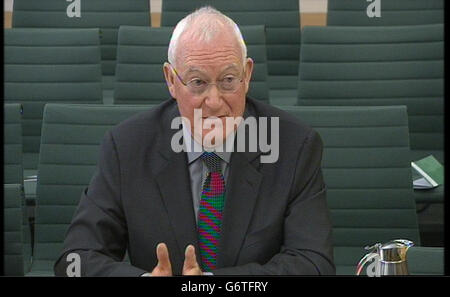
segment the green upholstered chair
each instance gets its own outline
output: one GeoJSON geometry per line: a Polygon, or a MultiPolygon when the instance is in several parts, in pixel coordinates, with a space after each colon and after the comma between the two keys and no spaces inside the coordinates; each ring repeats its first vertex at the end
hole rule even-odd
{"type": "Polygon", "coordinates": [[[156,28],[137,26],[121,26],[118,35],[117,63],[116,68],[116,80],[114,88],[114,104],[146,104],[159,103],[170,98],[163,72],[163,64],[167,59],[167,50],[172,30],[172,28],[156,28]]]}
{"type": "Polygon", "coordinates": [[[444,275],[444,248],[432,247],[416,247],[414,246],[409,249],[407,253],[408,268],[410,275],[444,275]]]}
{"type": "Polygon", "coordinates": [[[420,241],[415,202],[412,195],[411,172],[408,158],[409,144],[407,111],[405,106],[371,107],[343,107],[283,106],[283,108],[314,128],[321,135],[324,145],[322,168],[327,189],[327,198],[333,224],[334,258],[338,275],[355,275],[357,263],[366,252],[363,247],[379,242],[387,242],[393,239],[405,238],[413,241],[416,245],[420,245],[420,241]]]}
{"type": "Polygon", "coordinates": [[[71,221],[82,192],[89,183],[97,164],[99,145],[106,131],[115,125],[138,112],[148,110],[149,106],[136,106],[68,104],[46,104],[42,132],[41,147],[39,163],[39,177],[37,189],[37,199],[35,229],[34,253],[31,271],[27,276],[46,275],[53,275],[53,266],[62,249],[65,233],[71,221]]]}
{"type": "Polygon", "coordinates": [[[4,261],[4,275],[9,276],[24,276],[24,255],[23,222],[23,204],[22,186],[19,184],[4,184],[4,261]]]}
{"type": "Polygon", "coordinates": [[[18,103],[3,104],[4,112],[4,171],[3,184],[18,184],[23,185],[22,151],[22,125],[21,121],[22,113],[22,106],[18,103]]]}
{"type": "MultiPolygon", "coordinates": [[[[324,105],[331,106],[354,105],[365,106],[384,105],[406,105],[408,109],[410,134],[410,161],[417,160],[432,154],[443,164],[444,160],[443,144],[444,102],[444,43],[443,24],[431,25],[376,27],[341,27],[337,26],[319,27],[305,27],[303,31],[299,83],[298,105],[324,105]]],[[[417,193],[419,201],[431,196],[437,196],[431,200],[442,201],[444,192],[439,188],[435,190],[417,193]]]]}
{"type": "Polygon", "coordinates": [[[369,18],[367,14],[367,8],[371,3],[365,0],[328,0],[328,5],[327,22],[328,26],[385,26],[435,24],[444,22],[444,0],[398,0],[380,1],[381,5],[381,17],[377,17],[369,18]]]}
{"type": "Polygon", "coordinates": [[[98,29],[30,29],[14,28],[4,30],[5,53],[4,72],[5,102],[12,103],[12,102],[21,103],[23,107],[23,154],[24,160],[23,165],[26,176],[36,174],[40,140],[43,106],[49,102],[74,103],[102,103],[100,52],[98,34],[98,29]]]}
{"type": "Polygon", "coordinates": [[[58,0],[41,0],[37,1],[21,0],[14,0],[12,26],[14,27],[29,28],[33,27],[50,28],[100,28],[101,53],[104,96],[112,99],[112,94],[114,86],[114,78],[116,58],[117,34],[120,25],[127,25],[150,26],[150,9],[148,0],[97,0],[81,1],[81,17],[68,17],[66,12],[70,2],[58,0]]]}
{"type": "Polygon", "coordinates": [[[193,0],[189,1],[177,0],[164,0],[162,3],[162,11],[161,22],[162,26],[175,26],[177,22],[189,13],[202,6],[209,5],[219,10],[231,18],[239,25],[265,25],[266,29],[267,52],[270,95],[270,99],[274,98],[275,102],[279,102],[284,103],[282,98],[294,98],[295,103],[299,56],[300,34],[300,25],[299,0],[285,0],[281,1],[265,0],[246,0],[240,1],[218,0],[193,0]]]}
{"type": "Polygon", "coordinates": [[[3,182],[8,189],[5,188],[5,193],[7,192],[10,197],[15,196],[18,200],[23,202],[22,207],[22,211],[23,225],[21,229],[23,233],[22,237],[23,251],[23,269],[27,271],[31,263],[31,234],[27,209],[23,196],[24,186],[22,162],[22,125],[21,121],[22,115],[22,105],[15,103],[10,103],[8,104],[4,104],[4,175],[3,182]],[[19,193],[16,193],[16,185],[19,185],[19,193]]]}
{"type": "MultiPolygon", "coordinates": [[[[121,26],[119,30],[119,34],[115,90],[114,95],[114,104],[154,104],[159,103],[171,97],[166,84],[163,72],[163,65],[167,60],[167,52],[170,39],[173,29],[172,27],[162,27],[156,28],[132,26],[121,26]]],[[[267,84],[267,65],[265,41],[264,26],[261,25],[257,26],[241,26],[241,31],[248,48],[248,56],[253,58],[255,64],[249,91],[249,95],[262,101],[269,102],[269,96],[267,84]]]]}

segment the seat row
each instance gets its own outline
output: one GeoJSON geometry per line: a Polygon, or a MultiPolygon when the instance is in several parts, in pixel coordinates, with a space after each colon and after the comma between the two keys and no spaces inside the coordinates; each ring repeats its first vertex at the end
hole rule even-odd
{"type": "MultiPolygon", "coordinates": [[[[442,24],[428,25],[384,27],[305,27],[302,36],[299,73],[295,95],[288,90],[276,90],[268,88],[268,58],[265,50],[267,37],[264,26],[241,26],[248,48],[248,53],[256,62],[249,95],[275,105],[375,106],[380,105],[406,105],[408,109],[411,147],[410,160],[416,160],[433,153],[439,161],[444,162],[443,149],[443,103],[444,99],[443,68],[444,45],[442,24]]],[[[24,168],[34,175],[37,164],[43,105],[48,102],[85,103],[144,104],[156,104],[169,97],[161,66],[167,59],[167,48],[172,28],[165,27],[157,28],[133,26],[121,26],[118,35],[118,40],[115,89],[113,97],[102,97],[100,55],[98,29],[5,29],[5,102],[21,102],[24,109],[24,168]]]]}
{"type": "MultiPolygon", "coordinates": [[[[324,144],[322,169],[328,189],[327,198],[332,217],[335,252],[334,256],[338,275],[354,275],[357,262],[365,252],[364,247],[377,242],[385,242],[395,238],[406,238],[415,242],[417,253],[425,253],[431,260],[425,263],[411,261],[410,268],[412,273],[443,274],[443,249],[421,248],[415,203],[412,193],[410,164],[408,159],[409,135],[407,111],[405,106],[365,107],[340,107],[284,106],[283,109],[309,124],[319,132],[324,144]]],[[[36,214],[33,257],[31,262],[27,253],[20,253],[19,239],[25,237],[24,226],[19,218],[21,203],[19,198],[20,188],[5,187],[5,193],[16,197],[5,204],[10,214],[9,225],[5,231],[8,246],[6,252],[12,254],[6,265],[16,266],[21,255],[25,254],[24,261],[26,267],[31,266],[31,270],[25,270],[26,275],[52,275],[54,262],[61,251],[65,233],[70,223],[83,190],[88,184],[96,168],[100,142],[108,129],[136,113],[153,108],[148,105],[121,105],[55,104],[45,104],[43,120],[36,204],[36,214]]],[[[5,104],[8,126],[20,127],[20,104],[5,104]]],[[[10,129],[6,136],[20,142],[20,131],[10,129]]],[[[22,245],[29,248],[29,240],[28,244],[22,245]]]]}
{"type": "MultiPolygon", "coordinates": [[[[225,0],[162,0],[161,26],[173,27],[180,19],[197,8],[206,5],[213,6],[232,18],[238,25],[262,25],[266,26],[267,42],[267,59],[270,88],[275,90],[296,89],[299,58],[300,36],[300,22],[299,5],[301,1],[295,0],[274,1],[270,0],[246,0],[237,2],[225,0]]],[[[67,11],[70,4],[59,0],[45,0],[37,2],[26,0],[14,0],[12,27],[17,28],[99,28],[101,36],[101,49],[103,84],[103,88],[108,95],[114,87],[117,37],[118,30],[121,25],[142,26],[147,26],[151,25],[149,0],[91,0],[82,4],[79,17],[69,17],[67,11]]],[[[443,23],[444,17],[444,0],[413,1],[409,0],[397,0],[383,3],[382,12],[382,17],[369,17],[367,13],[368,5],[367,1],[359,0],[328,0],[327,26],[372,26],[415,25],[443,23]]]]}

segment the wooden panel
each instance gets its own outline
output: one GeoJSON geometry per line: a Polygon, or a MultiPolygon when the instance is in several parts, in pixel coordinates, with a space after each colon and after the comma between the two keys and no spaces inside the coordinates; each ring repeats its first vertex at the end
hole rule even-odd
{"type": "MultiPolygon", "coordinates": [[[[327,13],[302,13],[300,14],[301,22],[301,27],[308,26],[326,26],[327,13]]],[[[151,13],[152,25],[152,27],[159,27],[161,22],[161,13],[151,13]]]]}
{"type": "Polygon", "coordinates": [[[327,14],[325,13],[301,13],[301,27],[308,26],[326,26],[327,22],[327,14]]]}
{"type": "Polygon", "coordinates": [[[4,28],[11,28],[12,22],[12,12],[4,12],[4,28]]]}
{"type": "Polygon", "coordinates": [[[160,27],[161,21],[161,13],[151,13],[151,26],[154,27],[160,27]]]}
{"type": "MultiPolygon", "coordinates": [[[[326,20],[327,16],[326,13],[301,13],[301,25],[302,27],[307,26],[326,26],[326,20]]],[[[160,27],[161,19],[161,13],[151,13],[152,28],[153,27],[160,27]]],[[[4,28],[11,28],[12,20],[12,12],[4,12],[4,28]]]]}

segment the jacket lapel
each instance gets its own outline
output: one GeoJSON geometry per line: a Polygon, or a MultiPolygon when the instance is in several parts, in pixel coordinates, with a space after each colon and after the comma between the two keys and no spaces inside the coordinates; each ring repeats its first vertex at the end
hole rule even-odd
{"type": "MultiPolygon", "coordinates": [[[[235,265],[250,222],[261,182],[262,176],[251,163],[251,158],[256,156],[257,154],[235,152],[232,155],[230,167],[230,174],[227,182],[223,221],[222,224],[221,237],[219,243],[219,247],[217,263],[218,268],[231,266],[235,265]]],[[[254,162],[257,167],[259,164],[259,158],[254,162]]]]}
{"type": "MultiPolygon", "coordinates": [[[[246,152],[238,152],[235,143],[235,150],[232,154],[226,188],[224,211],[221,234],[219,244],[217,264],[218,268],[224,267],[235,266],[238,258],[239,252],[245,238],[257,199],[262,178],[262,174],[258,171],[260,163],[260,158],[261,152],[258,147],[256,152],[244,151],[246,152]]],[[[244,114],[244,118],[246,118],[254,113],[247,104],[247,107],[244,114]]],[[[247,141],[249,138],[249,132],[246,128],[245,132],[247,141]]]]}
{"type": "Polygon", "coordinates": [[[174,231],[182,260],[184,260],[184,250],[188,244],[193,244],[197,252],[198,248],[196,225],[195,214],[194,213],[189,174],[187,167],[187,163],[186,154],[182,152],[174,154],[168,162],[166,167],[160,172],[156,178],[158,184],[161,192],[163,202],[169,216],[170,223],[174,231]]]}
{"type": "Polygon", "coordinates": [[[176,153],[171,148],[171,142],[172,136],[180,130],[174,130],[170,128],[171,121],[174,117],[179,116],[177,105],[174,104],[163,124],[163,134],[165,136],[159,145],[159,151],[161,155],[166,162],[155,178],[160,190],[163,202],[168,214],[170,223],[173,229],[180,254],[179,263],[183,264],[185,247],[189,244],[193,244],[195,248],[198,260],[200,257],[198,244],[195,215],[193,205],[187,159],[185,152],[176,153]]]}

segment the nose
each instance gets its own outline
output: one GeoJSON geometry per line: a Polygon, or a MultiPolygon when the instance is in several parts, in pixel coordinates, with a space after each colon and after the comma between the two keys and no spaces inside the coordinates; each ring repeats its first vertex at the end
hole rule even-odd
{"type": "Polygon", "coordinates": [[[204,101],[207,106],[213,111],[221,109],[223,102],[222,95],[218,88],[219,87],[215,84],[209,87],[205,94],[206,96],[205,100],[204,101]]]}

